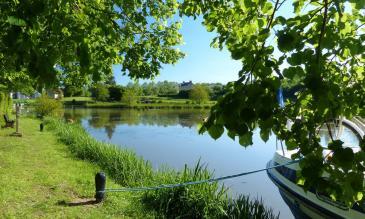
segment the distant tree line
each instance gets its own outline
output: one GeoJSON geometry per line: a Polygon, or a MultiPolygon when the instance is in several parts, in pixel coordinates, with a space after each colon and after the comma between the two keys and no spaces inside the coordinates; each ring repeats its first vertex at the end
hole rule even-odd
{"type": "Polygon", "coordinates": [[[217,100],[219,97],[224,95],[225,91],[224,85],[220,83],[204,83],[194,84],[191,90],[184,91],[180,91],[179,84],[178,82],[161,81],[159,82],[145,82],[141,84],[139,82],[129,83],[125,86],[117,85],[114,80],[109,79],[104,83],[96,83],[89,86],[85,86],[65,85],[63,90],[65,97],[74,97],[79,96],[92,97],[98,101],[122,101],[131,105],[137,102],[141,96],[148,97],[169,97],[181,99],[190,99],[195,102],[200,103],[210,100],[217,100]]]}

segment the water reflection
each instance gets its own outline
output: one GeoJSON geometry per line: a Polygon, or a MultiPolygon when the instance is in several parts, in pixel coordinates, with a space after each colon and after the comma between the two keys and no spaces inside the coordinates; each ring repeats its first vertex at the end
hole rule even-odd
{"type": "MultiPolygon", "coordinates": [[[[150,161],[154,169],[166,165],[178,170],[183,168],[185,164],[193,167],[199,159],[218,177],[252,170],[265,168],[267,163],[272,157],[275,151],[275,138],[271,137],[267,143],[262,141],[257,130],[253,137],[254,147],[243,148],[236,142],[224,135],[216,141],[206,134],[200,136],[197,132],[197,124],[208,115],[208,111],[187,110],[150,110],[146,111],[111,109],[69,109],[65,113],[66,118],[80,119],[83,126],[92,136],[101,141],[109,142],[129,148],[145,159],[150,161]]],[[[273,208],[276,213],[280,213],[281,218],[293,218],[291,211],[282,199],[277,188],[270,180],[265,171],[252,175],[224,181],[224,185],[229,188],[232,196],[243,194],[256,198],[262,198],[266,206],[273,208]]]]}
{"type": "Polygon", "coordinates": [[[179,126],[184,127],[191,128],[198,123],[199,123],[207,116],[209,111],[203,110],[202,111],[196,110],[190,111],[192,110],[145,110],[111,109],[88,109],[75,108],[66,110],[64,115],[66,119],[79,120],[83,118],[87,118],[88,124],[90,127],[97,128],[104,128],[109,139],[113,137],[117,124],[126,124],[130,126],[135,126],[139,125],[163,127],[179,125],[179,126]]]}
{"type": "MultiPolygon", "coordinates": [[[[208,115],[209,111],[187,110],[132,110],[110,109],[67,109],[64,117],[80,121],[83,126],[92,136],[101,141],[110,142],[125,147],[130,148],[145,159],[150,161],[154,168],[158,168],[164,165],[177,169],[182,169],[185,165],[194,166],[199,159],[209,167],[217,177],[265,168],[267,163],[275,153],[275,139],[272,135],[266,143],[261,140],[257,129],[253,137],[254,146],[246,148],[241,147],[238,143],[224,135],[216,141],[206,134],[198,136],[196,126],[208,115]]],[[[282,198],[277,187],[271,182],[265,171],[252,175],[224,181],[224,185],[228,187],[233,195],[244,194],[253,197],[263,198],[265,205],[273,208],[276,213],[280,212],[280,218],[295,218],[282,198]]],[[[321,132],[323,144],[330,140],[324,128],[321,132]]],[[[342,132],[345,138],[351,137],[351,131],[346,129],[342,132]]]]}

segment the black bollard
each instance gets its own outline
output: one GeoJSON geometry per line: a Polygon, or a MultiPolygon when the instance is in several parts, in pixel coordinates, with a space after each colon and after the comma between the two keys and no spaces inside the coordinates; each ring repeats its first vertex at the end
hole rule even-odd
{"type": "Polygon", "coordinates": [[[95,196],[96,201],[99,202],[103,201],[105,193],[106,179],[106,177],[104,173],[102,172],[98,172],[95,177],[95,187],[96,191],[95,196]]]}
{"type": "Polygon", "coordinates": [[[42,133],[44,126],[44,124],[42,122],[40,125],[40,130],[42,133]]]}

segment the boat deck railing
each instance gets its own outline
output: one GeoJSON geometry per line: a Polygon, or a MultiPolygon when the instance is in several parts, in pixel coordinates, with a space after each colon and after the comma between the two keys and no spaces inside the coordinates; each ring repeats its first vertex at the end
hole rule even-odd
{"type": "MultiPolygon", "coordinates": [[[[347,119],[342,119],[342,123],[352,130],[360,139],[363,138],[365,138],[365,119],[361,117],[357,116],[355,118],[354,116],[351,120],[347,119]]],[[[285,143],[277,139],[276,140],[276,151],[281,153],[282,156],[287,156],[289,152],[286,148],[285,143]]],[[[348,147],[355,148],[355,149],[359,147],[351,147],[351,145],[346,145],[348,147]]]]}
{"type": "Polygon", "coordinates": [[[356,125],[362,132],[362,136],[360,137],[364,137],[365,133],[365,119],[361,117],[357,116],[353,118],[352,119],[351,121],[356,124],[356,125]]]}

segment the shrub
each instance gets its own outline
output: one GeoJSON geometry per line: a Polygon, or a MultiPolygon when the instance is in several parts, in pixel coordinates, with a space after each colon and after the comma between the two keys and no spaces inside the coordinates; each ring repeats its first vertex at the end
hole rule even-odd
{"type": "Polygon", "coordinates": [[[109,97],[109,91],[107,87],[105,85],[101,84],[97,84],[93,87],[92,91],[93,89],[93,98],[94,96],[95,100],[100,101],[107,101],[109,97]]]}
{"type": "Polygon", "coordinates": [[[57,100],[49,98],[47,95],[43,94],[38,99],[37,97],[34,104],[35,108],[36,115],[42,118],[45,116],[61,116],[63,107],[61,102],[57,100]]]}
{"type": "Polygon", "coordinates": [[[124,91],[122,95],[122,102],[126,103],[128,106],[132,106],[138,102],[139,100],[139,96],[138,98],[137,91],[132,87],[127,87],[124,91]]]}
{"type": "Polygon", "coordinates": [[[198,103],[199,104],[209,100],[209,93],[208,88],[202,85],[194,85],[192,89],[190,90],[189,95],[190,99],[198,103]]]}
{"type": "Polygon", "coordinates": [[[0,122],[3,123],[4,121],[3,115],[6,114],[8,115],[10,113],[12,106],[12,100],[9,95],[8,93],[4,92],[0,92],[0,122]]]}
{"type": "Polygon", "coordinates": [[[121,86],[111,86],[108,88],[109,94],[109,100],[112,101],[120,101],[122,97],[123,89],[121,86]]]}
{"type": "Polygon", "coordinates": [[[179,98],[185,99],[189,98],[189,91],[185,90],[182,90],[181,92],[180,90],[177,96],[179,98]]]}

